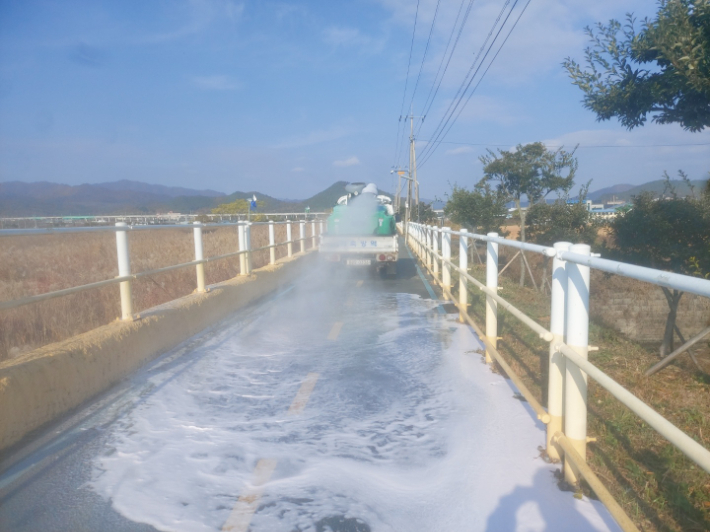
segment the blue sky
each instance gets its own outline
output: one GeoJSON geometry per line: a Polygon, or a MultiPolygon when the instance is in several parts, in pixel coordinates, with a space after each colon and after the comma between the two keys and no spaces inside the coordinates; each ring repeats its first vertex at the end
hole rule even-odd
{"type": "MultiPolygon", "coordinates": [[[[214,189],[226,192],[255,189],[279,198],[306,198],[338,180],[373,181],[386,190],[393,190],[392,165],[407,163],[407,142],[397,144],[400,111],[422,114],[461,4],[460,0],[441,0],[432,31],[437,0],[420,0],[409,78],[407,72],[417,0],[375,0],[279,2],[214,0],[102,1],[0,0],[0,181],[47,181],[74,184],[130,179],[167,185],[214,189]],[[422,61],[430,32],[426,61],[422,61]]],[[[707,178],[710,158],[710,131],[690,134],[673,125],[650,125],[628,132],[615,121],[600,123],[580,104],[582,93],[571,84],[560,64],[567,55],[580,59],[587,42],[583,27],[633,11],[639,18],[654,15],[657,5],[649,1],[532,0],[514,31],[460,116],[429,160],[423,157],[419,172],[422,197],[443,197],[453,184],[470,187],[483,175],[478,157],[487,146],[504,148],[541,139],[551,146],[579,144],[579,184],[593,178],[592,190],[618,183],[638,184],[683,169],[694,179],[707,178]]],[[[505,0],[475,0],[437,95],[418,134],[417,151],[422,154],[503,5],[505,0]]],[[[520,0],[508,23],[514,22],[526,0],[520,0]]]]}

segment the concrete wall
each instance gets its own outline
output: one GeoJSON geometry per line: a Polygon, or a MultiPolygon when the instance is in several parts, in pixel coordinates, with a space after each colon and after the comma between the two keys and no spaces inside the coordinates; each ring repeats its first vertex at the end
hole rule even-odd
{"type": "MultiPolygon", "coordinates": [[[[595,271],[592,275],[590,310],[592,319],[611,327],[631,339],[644,342],[662,342],[669,307],[661,288],[647,283],[595,271]]],[[[680,300],[676,323],[687,340],[710,324],[710,299],[686,293],[680,300]]]]}
{"type": "Polygon", "coordinates": [[[123,379],[149,361],[164,353],[239,309],[293,281],[316,256],[311,254],[284,260],[275,265],[255,270],[249,277],[239,277],[212,287],[208,293],[190,295],[141,313],[140,318],[132,322],[115,322],[67,340],[46,346],[0,364],[0,450],[5,449],[19,441],[30,432],[60,417],[123,379]]]}

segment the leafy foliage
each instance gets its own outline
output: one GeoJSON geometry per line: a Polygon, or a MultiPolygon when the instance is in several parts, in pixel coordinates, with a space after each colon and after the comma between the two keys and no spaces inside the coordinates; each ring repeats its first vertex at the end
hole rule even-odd
{"type": "Polygon", "coordinates": [[[704,202],[693,198],[656,200],[647,192],[634,198],[632,208],[627,212],[616,217],[610,224],[615,240],[616,248],[614,253],[618,258],[632,263],[691,275],[699,271],[710,272],[710,219],[707,215],[704,202]]]}
{"type": "Polygon", "coordinates": [[[584,203],[587,191],[585,187],[579,197],[579,201],[572,203],[567,203],[568,197],[561,198],[551,204],[543,203],[534,204],[530,209],[527,216],[528,230],[531,241],[544,245],[551,246],[556,242],[586,243],[591,245],[595,242],[599,225],[594,219],[584,203]]]}
{"type": "Polygon", "coordinates": [[[536,142],[531,144],[517,145],[515,151],[498,150],[498,156],[490,148],[487,155],[479,157],[484,166],[485,179],[498,182],[498,190],[507,200],[519,202],[523,195],[527,196],[531,204],[536,203],[553,191],[562,191],[566,193],[571,189],[578,164],[573,152],[566,152],[561,148],[553,151],[548,150],[542,142],[536,142]]]}
{"type": "Polygon", "coordinates": [[[656,123],[678,123],[687,130],[700,131],[710,125],[710,0],[662,0],[655,20],[645,19],[637,33],[633,14],[628,14],[625,26],[613,19],[606,25],[598,23],[595,30],[588,27],[587,32],[594,46],[585,49],[586,69],[568,57],[563,64],[575,84],[584,91],[584,106],[595,113],[600,121],[618,117],[622,124],[629,129],[643,125],[650,113],[656,123]]]}
{"type": "Polygon", "coordinates": [[[506,198],[501,192],[492,189],[486,181],[480,181],[472,191],[454,185],[445,207],[445,212],[451,221],[478,233],[485,234],[489,232],[497,232],[504,235],[506,232],[501,227],[507,217],[506,198]]]}

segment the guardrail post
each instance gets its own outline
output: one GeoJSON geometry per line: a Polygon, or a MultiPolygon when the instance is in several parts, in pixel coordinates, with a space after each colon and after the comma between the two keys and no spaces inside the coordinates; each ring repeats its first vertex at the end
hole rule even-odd
{"type": "Polygon", "coordinates": [[[300,252],[303,253],[305,252],[305,246],[306,242],[305,240],[306,236],[305,227],[305,221],[300,221],[299,223],[300,235],[300,252]]]}
{"type": "MultiPolygon", "coordinates": [[[[498,243],[487,241],[486,268],[486,287],[497,293],[498,287],[498,243]]],[[[497,310],[497,303],[490,295],[486,295],[486,337],[493,346],[497,348],[498,327],[497,310]]],[[[487,364],[492,363],[493,357],[487,348],[485,355],[485,360],[487,364]]],[[[497,238],[499,233],[491,232],[486,236],[497,238]]]]}
{"type": "MultiPolygon", "coordinates": [[[[554,256],[552,266],[551,303],[550,318],[550,330],[553,336],[549,351],[548,394],[547,406],[551,421],[547,424],[547,440],[546,449],[548,456],[554,463],[561,459],[561,454],[556,446],[551,442],[555,432],[562,432],[564,424],[564,382],[566,370],[565,356],[557,350],[557,345],[564,341],[566,312],[567,274],[565,267],[565,262],[554,256]]],[[[572,244],[568,242],[559,242],[554,244],[554,248],[557,252],[568,251],[572,244]]]]}
{"type": "Polygon", "coordinates": [[[323,220],[320,220],[319,223],[319,235],[321,235],[321,239],[319,240],[322,240],[322,235],[324,232],[324,224],[323,220]]]}
{"type": "Polygon", "coordinates": [[[468,241],[466,236],[467,230],[462,228],[460,231],[461,234],[459,238],[459,266],[460,270],[459,275],[459,295],[460,311],[459,319],[461,323],[465,323],[464,313],[467,313],[468,300],[467,281],[464,275],[467,273],[468,265],[468,241]]]}
{"type": "MultiPolygon", "coordinates": [[[[116,234],[118,269],[118,276],[121,277],[131,275],[130,266],[130,259],[127,232],[126,230],[118,230],[116,234]]],[[[121,319],[124,321],[129,321],[133,319],[132,295],[131,281],[124,281],[119,284],[120,289],[121,311],[121,319]]],[[[116,222],[115,227],[127,227],[126,222],[116,222]]]]}
{"type": "Polygon", "coordinates": [[[238,227],[237,225],[238,233],[239,251],[242,252],[239,256],[240,270],[240,275],[247,275],[247,262],[246,251],[247,247],[246,238],[246,230],[245,225],[238,221],[238,227]]]}
{"type": "Polygon", "coordinates": [[[427,225],[424,226],[425,232],[425,243],[426,263],[429,270],[433,269],[432,268],[432,250],[433,246],[432,242],[433,238],[433,230],[431,226],[427,225]]]}
{"type": "Polygon", "coordinates": [[[291,221],[287,221],[286,228],[287,233],[286,237],[287,243],[287,256],[292,258],[293,254],[292,231],[292,223],[291,221]]]}
{"type": "MultiPolygon", "coordinates": [[[[194,227],[193,231],[195,250],[195,260],[198,261],[204,260],[203,250],[202,227],[202,222],[193,222],[194,227]]],[[[196,266],[197,292],[206,292],[205,283],[205,268],[203,263],[196,266]]]]}
{"type": "Polygon", "coordinates": [[[251,239],[251,228],[252,224],[251,222],[247,222],[245,229],[247,257],[246,263],[247,265],[247,274],[251,274],[253,267],[253,261],[251,239]]]}
{"type": "MultiPolygon", "coordinates": [[[[588,351],[589,303],[590,269],[591,268],[567,261],[565,267],[567,275],[566,322],[565,343],[583,358],[587,359],[588,351]]],[[[565,364],[566,372],[565,381],[564,432],[568,439],[581,456],[586,461],[587,425],[587,374],[568,359],[565,364]]],[[[568,483],[576,485],[581,477],[571,461],[565,459],[564,469],[565,479],[568,483]]],[[[575,244],[570,247],[569,252],[584,255],[590,255],[590,246],[585,244],[575,244]]]]}
{"type": "Polygon", "coordinates": [[[442,283],[445,295],[448,292],[450,296],[451,286],[451,267],[450,263],[451,257],[451,227],[442,227],[442,283]]]}
{"type": "Polygon", "coordinates": [[[432,226],[433,236],[432,242],[433,248],[432,252],[433,260],[433,273],[434,277],[438,280],[439,268],[439,257],[438,259],[439,252],[439,248],[440,228],[432,226]]]}
{"type": "Polygon", "coordinates": [[[311,228],[311,232],[312,248],[316,248],[316,224],[315,220],[310,221],[311,228]]]}
{"type": "Polygon", "coordinates": [[[276,260],[275,238],[274,221],[270,219],[268,229],[269,233],[270,259],[270,263],[271,265],[275,264],[276,260]]]}

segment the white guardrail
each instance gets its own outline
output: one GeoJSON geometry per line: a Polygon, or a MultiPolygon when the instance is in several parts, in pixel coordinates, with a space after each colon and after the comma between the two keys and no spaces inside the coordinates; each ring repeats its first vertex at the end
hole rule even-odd
{"type": "Polygon", "coordinates": [[[206,292],[204,265],[210,262],[240,256],[240,275],[249,275],[252,270],[252,252],[270,249],[270,264],[276,264],[276,247],[287,246],[287,257],[293,257],[293,244],[300,244],[300,252],[305,253],[307,240],[311,240],[311,246],[315,248],[318,237],[324,230],[324,220],[300,221],[293,222],[246,222],[211,224],[204,225],[199,222],[175,225],[129,225],[124,222],[117,222],[115,226],[101,227],[48,228],[28,229],[0,229],[0,237],[30,235],[100,232],[115,232],[117,248],[118,276],[114,278],[69,288],[7,301],[0,301],[0,310],[5,310],[113,284],[120,284],[121,320],[133,320],[133,310],[131,282],[140,278],[183,268],[196,267],[196,292],[206,292]],[[166,230],[168,229],[192,230],[195,249],[195,261],[188,262],[136,273],[131,273],[128,239],[128,232],[166,230]],[[203,228],[219,228],[235,226],[238,233],[238,251],[205,258],[203,253],[202,234],[203,228]],[[251,226],[268,225],[269,245],[257,248],[251,247],[251,226]],[[275,225],[286,225],[286,241],[275,243],[275,225]],[[292,225],[297,223],[299,230],[299,238],[292,238],[292,225]],[[306,225],[310,226],[310,236],[306,235],[306,225]]]}
{"type": "Polygon", "coordinates": [[[624,530],[638,530],[586,463],[587,427],[587,377],[592,378],[704,470],[710,474],[710,451],[681,430],[588,361],[590,267],[612,273],[710,298],[710,280],[701,279],[613,261],[592,256],[588,245],[561,242],[549,247],[500,238],[496,232],[481,235],[461,230],[410,223],[404,232],[409,246],[441,286],[445,295],[457,305],[461,322],[468,322],[478,333],[486,347],[486,363],[496,359],[547,427],[546,452],[552,460],[564,459],[564,477],[570,484],[577,485],[581,476],[586,480],[624,530]],[[553,258],[549,331],[498,295],[498,245],[508,246],[553,258]],[[549,371],[547,411],[535,398],[497,351],[498,327],[496,318],[499,305],[549,343],[549,371]],[[486,242],[486,284],[468,274],[468,241],[486,242]],[[469,282],[486,294],[486,312],[485,335],[467,314],[469,282]],[[454,234],[459,237],[459,265],[451,262],[451,238],[454,234]],[[451,271],[459,273],[458,303],[452,296],[451,271]]]}

